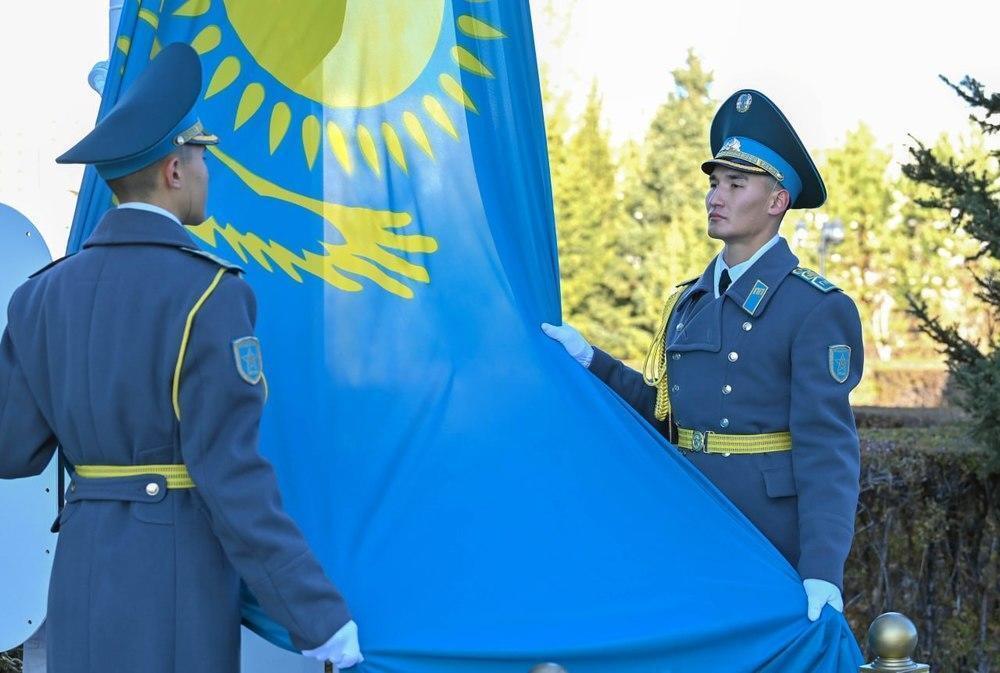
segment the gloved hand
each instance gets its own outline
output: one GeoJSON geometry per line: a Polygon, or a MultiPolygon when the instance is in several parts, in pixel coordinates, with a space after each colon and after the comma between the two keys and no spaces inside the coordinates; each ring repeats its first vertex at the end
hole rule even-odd
{"type": "Polygon", "coordinates": [[[358,637],[358,631],[356,623],[352,620],[347,623],[330,638],[326,643],[315,649],[302,651],[303,655],[323,661],[330,660],[339,671],[351,667],[365,660],[360,651],[358,637]]]}
{"type": "Polygon", "coordinates": [[[109,61],[98,61],[92,68],[88,76],[88,84],[100,95],[102,95],[107,77],[109,64],[109,61]]]}
{"type": "Polygon", "coordinates": [[[843,599],[840,591],[833,583],[818,579],[804,579],[803,586],[806,594],[808,606],[807,615],[810,621],[817,621],[824,605],[829,604],[839,612],[843,612],[843,599]]]}
{"type": "Polygon", "coordinates": [[[568,354],[584,367],[589,367],[594,355],[594,349],[575,328],[567,324],[556,326],[546,323],[542,323],[541,328],[546,335],[562,344],[568,354]]]}

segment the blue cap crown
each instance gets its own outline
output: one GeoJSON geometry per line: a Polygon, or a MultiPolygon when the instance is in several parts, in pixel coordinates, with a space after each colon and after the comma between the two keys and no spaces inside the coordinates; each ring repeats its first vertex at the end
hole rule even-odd
{"type": "Polygon", "coordinates": [[[767,174],[778,180],[789,193],[792,208],[809,208],[821,206],[826,201],[826,189],[822,179],[806,149],[791,125],[774,103],[760,92],[752,90],[742,90],[736,92],[721,106],[712,123],[710,139],[713,159],[702,163],[702,171],[709,175],[716,165],[725,165],[744,172],[767,174]]]}
{"type": "Polygon", "coordinates": [[[213,145],[219,141],[216,137],[205,132],[198,118],[195,106],[201,94],[202,78],[201,61],[192,47],[181,43],[174,43],[165,47],[91,131],[72,148],[56,159],[57,163],[93,164],[104,180],[112,180],[135,172],[161,159],[185,144],[213,145]]]}

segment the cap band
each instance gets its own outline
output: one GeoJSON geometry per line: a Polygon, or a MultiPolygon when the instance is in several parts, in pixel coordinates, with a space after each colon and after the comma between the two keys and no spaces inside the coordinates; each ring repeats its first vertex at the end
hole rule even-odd
{"type": "Polygon", "coordinates": [[[764,170],[780,182],[783,188],[789,192],[791,202],[794,203],[796,199],[802,190],[802,183],[801,178],[788,162],[767,146],[752,139],[740,136],[735,136],[726,139],[715,158],[719,159],[728,158],[742,160],[764,170]]]}

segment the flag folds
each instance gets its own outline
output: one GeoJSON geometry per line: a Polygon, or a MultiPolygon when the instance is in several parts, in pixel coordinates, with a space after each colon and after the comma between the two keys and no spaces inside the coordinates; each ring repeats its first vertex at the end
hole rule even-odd
{"type": "MultiPolygon", "coordinates": [[[[102,109],[106,110],[165,43],[187,41],[200,53],[207,74],[200,118],[222,141],[210,150],[209,219],[189,231],[206,249],[244,267],[259,299],[258,330],[270,392],[262,428],[262,451],[275,465],[287,506],[353,608],[367,660],[359,669],[374,673],[522,673],[537,661],[558,660],[572,673],[698,671],[853,672],[861,656],[843,617],[828,609],[817,624],[807,622],[802,584],[793,569],[739,512],[629,408],[539,331],[539,322],[560,322],[558,270],[541,100],[527,0],[129,0],[125,7],[102,109]]],[[[111,202],[108,189],[87,170],[70,244],[80,245],[111,202]]],[[[247,605],[249,625],[279,644],[284,636],[260,610],[247,605]]]]}

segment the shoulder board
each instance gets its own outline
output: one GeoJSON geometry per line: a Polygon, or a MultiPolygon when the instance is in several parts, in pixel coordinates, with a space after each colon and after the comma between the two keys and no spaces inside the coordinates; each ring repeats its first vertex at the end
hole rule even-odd
{"type": "Polygon", "coordinates": [[[681,288],[686,287],[694,283],[700,279],[700,275],[689,279],[675,285],[675,288],[681,288]]]}
{"type": "Polygon", "coordinates": [[[243,268],[211,253],[197,248],[181,247],[180,249],[189,254],[207,259],[227,269],[235,272],[241,274],[245,271],[243,268]]]}
{"type": "Polygon", "coordinates": [[[808,283],[822,292],[827,293],[840,289],[824,277],[809,269],[802,267],[797,267],[790,273],[808,283]]]}
{"type": "Polygon", "coordinates": [[[33,278],[41,274],[55,266],[61,262],[73,256],[76,253],[71,253],[50,262],[30,275],[29,278],[33,278]]]}

